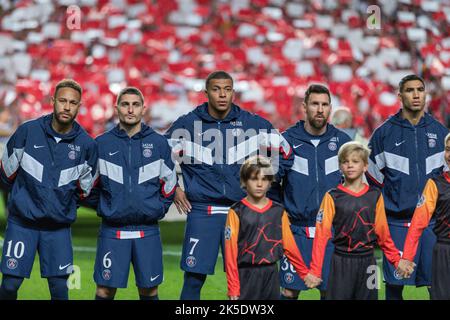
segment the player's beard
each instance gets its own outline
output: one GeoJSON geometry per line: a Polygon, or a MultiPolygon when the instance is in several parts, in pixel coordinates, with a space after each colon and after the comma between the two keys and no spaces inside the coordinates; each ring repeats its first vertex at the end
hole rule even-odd
{"type": "Polygon", "coordinates": [[[61,112],[59,113],[57,113],[55,119],[61,126],[67,126],[71,124],[74,120],[76,116],[76,114],[74,115],[68,114],[70,113],[61,112]],[[62,115],[65,114],[69,116],[68,118],[63,118],[62,115]]]}
{"type": "Polygon", "coordinates": [[[327,123],[327,118],[323,117],[324,118],[320,118],[314,117],[313,119],[309,120],[309,124],[314,128],[318,130],[322,129],[327,123]]]}

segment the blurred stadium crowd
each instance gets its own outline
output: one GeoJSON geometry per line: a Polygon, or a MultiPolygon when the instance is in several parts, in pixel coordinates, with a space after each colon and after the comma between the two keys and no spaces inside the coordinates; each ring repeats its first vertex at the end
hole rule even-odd
{"type": "Polygon", "coordinates": [[[115,95],[126,85],[137,86],[144,93],[149,110],[145,121],[157,129],[164,130],[177,118],[205,100],[202,90],[206,76],[216,69],[226,70],[234,76],[238,105],[268,118],[277,128],[285,129],[301,117],[300,105],[307,86],[312,82],[323,83],[330,87],[333,106],[344,105],[352,110],[354,124],[367,137],[387,117],[401,107],[396,95],[399,78],[409,73],[421,74],[427,81],[429,111],[444,124],[450,125],[450,0],[396,0],[375,1],[381,11],[380,29],[368,29],[367,20],[374,17],[366,11],[374,1],[330,0],[165,0],[161,1],[109,0],[22,0],[18,1],[0,0],[0,133],[26,120],[51,111],[49,95],[56,82],[64,78],[73,78],[82,84],[84,92],[78,120],[94,137],[114,123],[113,107],[115,95]],[[72,28],[78,16],[80,28],[72,28]],[[71,5],[76,5],[75,9],[66,10],[71,5]]]}

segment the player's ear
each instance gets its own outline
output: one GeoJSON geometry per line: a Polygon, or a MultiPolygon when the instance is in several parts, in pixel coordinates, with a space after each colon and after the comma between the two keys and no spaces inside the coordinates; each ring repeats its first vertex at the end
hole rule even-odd
{"type": "Polygon", "coordinates": [[[303,100],[302,105],[303,109],[306,115],[307,108],[307,105],[303,100]]]}

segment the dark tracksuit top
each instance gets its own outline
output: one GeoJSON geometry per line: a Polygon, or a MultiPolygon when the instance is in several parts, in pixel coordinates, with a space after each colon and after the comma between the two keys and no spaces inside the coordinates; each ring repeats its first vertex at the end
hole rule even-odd
{"type": "Polygon", "coordinates": [[[341,182],[342,176],[339,166],[337,154],[340,147],[345,143],[351,141],[350,137],[345,133],[328,123],[326,133],[319,136],[315,136],[308,133],[304,127],[305,121],[300,121],[284,132],[283,136],[289,143],[293,149],[293,151],[288,159],[281,158],[280,162],[281,164],[279,173],[283,180],[283,203],[289,215],[290,220],[292,224],[304,227],[314,227],[318,210],[322,199],[325,193],[332,188],[334,188],[341,182]]]}
{"type": "Polygon", "coordinates": [[[187,197],[191,203],[210,204],[229,206],[245,197],[245,193],[240,186],[239,175],[240,168],[245,159],[265,148],[272,148],[283,157],[288,158],[292,150],[288,143],[268,121],[261,117],[244,110],[233,104],[229,113],[225,119],[217,120],[210,116],[207,110],[208,103],[206,102],[174,122],[165,135],[168,139],[174,153],[179,154],[183,157],[180,166],[182,171],[184,186],[187,197]]]}
{"type": "Polygon", "coordinates": [[[396,220],[410,221],[427,180],[432,177],[441,173],[444,166],[444,140],[449,130],[426,112],[418,124],[413,126],[408,120],[401,118],[401,109],[397,114],[393,115],[375,130],[369,142],[371,153],[369,159],[369,168],[367,174],[368,182],[381,188],[385,202],[386,211],[389,221],[396,220]]]}
{"type": "Polygon", "coordinates": [[[94,190],[90,202],[95,206],[98,202],[97,211],[98,215],[102,217],[103,223],[114,227],[146,225],[153,224],[164,217],[173,200],[177,181],[175,166],[171,158],[171,150],[166,138],[142,123],[141,131],[130,137],[118,125],[109,131],[96,138],[99,150],[99,169],[100,177],[99,184],[94,190]]]}
{"type": "Polygon", "coordinates": [[[54,131],[51,125],[52,113],[22,124],[10,138],[5,149],[1,163],[1,179],[3,184],[12,189],[8,203],[9,219],[20,225],[26,226],[31,225],[37,227],[67,227],[75,221],[77,208],[80,200],[88,196],[97,178],[97,148],[95,142],[78,123],[74,121],[72,130],[66,134],[60,134],[54,131]]]}

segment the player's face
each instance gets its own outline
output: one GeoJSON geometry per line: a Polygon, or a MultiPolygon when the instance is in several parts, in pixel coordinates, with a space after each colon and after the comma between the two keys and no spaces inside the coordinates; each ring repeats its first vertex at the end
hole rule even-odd
{"type": "Polygon", "coordinates": [[[368,167],[361,158],[361,156],[356,152],[351,152],[347,157],[340,165],[340,168],[344,175],[346,180],[349,181],[354,181],[360,178],[367,171],[368,167]]]}
{"type": "Polygon", "coordinates": [[[258,174],[254,174],[247,180],[246,184],[246,188],[248,195],[256,199],[260,199],[264,197],[266,194],[270,186],[270,180],[263,173],[259,172],[258,174]]]}
{"type": "Polygon", "coordinates": [[[306,121],[314,128],[319,130],[323,128],[327,124],[331,111],[331,104],[328,95],[324,93],[312,93],[309,97],[307,104],[303,103],[305,111],[306,117],[306,121]]]}
{"type": "Polygon", "coordinates": [[[79,92],[72,88],[65,87],[58,90],[55,97],[52,97],[52,102],[54,109],[54,118],[56,122],[63,126],[70,125],[75,119],[77,115],[80,105],[81,101],[81,96],[79,92]]]}
{"type": "Polygon", "coordinates": [[[418,112],[423,110],[425,106],[426,94],[425,88],[421,81],[417,80],[412,80],[404,83],[403,91],[398,94],[404,108],[410,111],[414,112],[418,112]]]}
{"type": "Polygon", "coordinates": [[[450,167],[450,140],[448,140],[445,146],[445,155],[444,153],[445,160],[448,166],[450,167]]]}
{"type": "Polygon", "coordinates": [[[145,111],[145,107],[139,95],[131,94],[125,94],[121,97],[120,101],[116,107],[118,117],[121,124],[131,127],[140,123],[145,111]]]}
{"type": "Polygon", "coordinates": [[[225,114],[230,110],[234,94],[233,85],[232,81],[229,79],[213,79],[209,81],[208,87],[205,91],[208,99],[208,104],[210,109],[213,113],[218,115],[225,114]]]}

